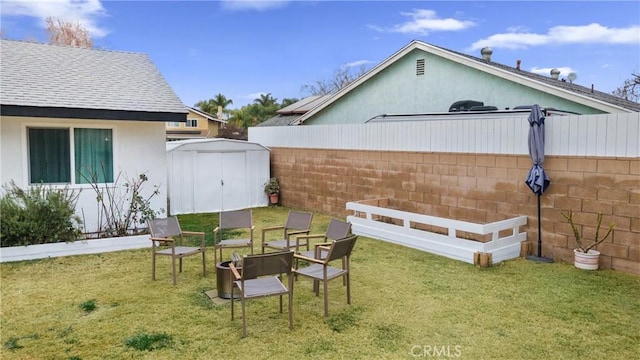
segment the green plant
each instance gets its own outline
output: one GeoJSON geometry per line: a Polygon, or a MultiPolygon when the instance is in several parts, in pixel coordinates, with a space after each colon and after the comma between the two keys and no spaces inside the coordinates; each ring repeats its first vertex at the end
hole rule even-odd
{"type": "Polygon", "coordinates": [[[579,230],[573,219],[573,210],[562,211],[563,216],[571,226],[573,232],[577,247],[581,252],[587,253],[591,249],[604,241],[609,237],[613,230],[615,225],[614,223],[609,224],[608,229],[605,235],[601,238],[599,238],[599,234],[601,226],[603,219],[603,213],[598,213],[595,235],[593,244],[587,245],[583,244],[583,238],[582,234],[579,230]]]}
{"type": "Polygon", "coordinates": [[[90,172],[90,184],[96,195],[96,200],[98,204],[98,226],[97,233],[98,237],[126,236],[131,233],[137,234],[139,226],[144,225],[148,219],[152,219],[164,212],[164,208],[157,211],[152,208],[150,202],[153,197],[159,194],[159,186],[154,184],[153,189],[145,198],[143,189],[144,185],[149,179],[145,173],[140,174],[137,178],[126,179],[124,184],[119,185],[122,174],[118,175],[112,184],[101,184],[96,172],[90,172]]]}
{"type": "Polygon", "coordinates": [[[125,340],[125,345],[134,349],[142,351],[150,351],[168,347],[172,344],[172,337],[165,333],[155,333],[151,334],[141,333],[130,337],[125,340]]]}
{"type": "Polygon", "coordinates": [[[278,194],[280,191],[280,187],[279,180],[275,177],[271,177],[264,185],[264,191],[267,195],[274,194],[278,194]]]}
{"type": "Polygon", "coordinates": [[[61,188],[56,188],[42,184],[36,184],[24,190],[17,186],[13,180],[7,185],[3,185],[4,194],[0,199],[0,242],[2,247],[72,241],[78,239],[81,234],[80,226],[82,222],[74,212],[79,194],[67,187],[61,188]]]}
{"type": "Polygon", "coordinates": [[[86,312],[90,312],[94,311],[97,307],[95,299],[90,299],[92,300],[88,300],[80,304],[79,307],[86,312]]]}

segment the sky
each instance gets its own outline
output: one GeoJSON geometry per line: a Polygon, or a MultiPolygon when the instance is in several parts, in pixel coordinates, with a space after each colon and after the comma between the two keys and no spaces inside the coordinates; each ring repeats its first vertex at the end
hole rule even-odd
{"type": "Polygon", "coordinates": [[[228,109],[237,109],[252,102],[262,94],[269,94],[280,102],[286,98],[302,99],[310,94],[302,89],[319,81],[330,81],[340,68],[355,72],[374,67],[414,40],[420,41],[479,57],[481,48],[488,46],[493,50],[492,61],[515,67],[518,58],[524,70],[549,76],[552,67],[561,70],[560,79],[575,73],[575,83],[609,93],[640,71],[640,1],[305,1],[194,1],[0,0],[0,28],[5,39],[49,42],[44,23],[47,17],[79,23],[91,33],[96,48],[148,54],[183,103],[189,106],[220,93],[233,101],[228,109]]]}

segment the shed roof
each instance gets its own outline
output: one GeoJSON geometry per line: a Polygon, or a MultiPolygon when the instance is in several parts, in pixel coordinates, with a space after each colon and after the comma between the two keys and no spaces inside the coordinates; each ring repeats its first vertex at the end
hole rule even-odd
{"type": "MultiPolygon", "coordinates": [[[[2,68],[0,75],[0,103],[5,111],[17,107],[40,108],[76,109],[83,114],[97,114],[116,111],[137,114],[131,120],[141,119],[143,113],[153,114],[147,120],[172,121],[167,119],[161,119],[161,115],[171,114],[180,119],[187,113],[185,106],[168,84],[148,55],[140,53],[124,52],[8,40],[0,40],[0,56],[2,68]]],[[[110,116],[117,118],[112,112],[110,116]]]]}
{"type": "Polygon", "coordinates": [[[167,152],[178,151],[189,151],[212,152],[227,152],[250,151],[271,151],[266,147],[257,143],[239,140],[220,138],[215,138],[213,139],[193,139],[167,142],[166,147],[167,152]]]}

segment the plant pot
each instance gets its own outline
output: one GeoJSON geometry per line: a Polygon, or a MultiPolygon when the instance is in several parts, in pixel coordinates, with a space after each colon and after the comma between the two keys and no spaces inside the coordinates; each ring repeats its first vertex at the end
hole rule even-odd
{"type": "Polygon", "coordinates": [[[274,205],[278,204],[279,198],[279,194],[277,193],[273,193],[275,194],[269,194],[269,198],[270,204],[274,205]]]}
{"type": "Polygon", "coordinates": [[[574,249],[574,266],[577,268],[587,270],[597,270],[599,266],[599,258],[600,252],[596,250],[590,250],[586,253],[578,249],[574,249]]]}

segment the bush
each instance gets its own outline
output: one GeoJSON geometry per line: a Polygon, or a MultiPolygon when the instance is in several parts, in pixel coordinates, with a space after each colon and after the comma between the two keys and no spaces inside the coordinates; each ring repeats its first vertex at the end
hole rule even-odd
{"type": "Polygon", "coordinates": [[[79,228],[81,221],[75,213],[75,208],[78,196],[76,192],[67,188],[57,189],[40,184],[31,187],[27,190],[22,190],[13,181],[8,185],[3,185],[3,194],[0,198],[0,242],[2,247],[48,243],[77,240],[81,233],[79,228]]]}

